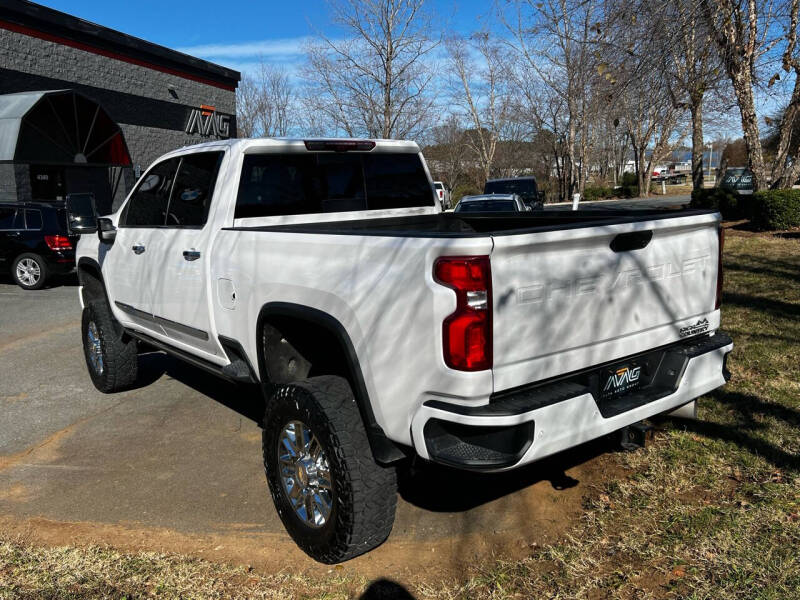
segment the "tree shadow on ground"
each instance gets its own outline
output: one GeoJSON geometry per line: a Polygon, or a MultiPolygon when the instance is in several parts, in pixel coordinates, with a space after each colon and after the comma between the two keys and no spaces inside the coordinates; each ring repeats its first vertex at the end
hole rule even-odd
{"type": "Polygon", "coordinates": [[[782,260],[778,258],[772,257],[759,256],[751,254],[741,254],[733,256],[726,256],[724,270],[735,271],[741,271],[753,273],[760,275],[764,274],[774,276],[778,278],[795,278],[800,271],[800,263],[788,260],[782,260]]]}
{"type": "Polygon", "coordinates": [[[581,481],[567,475],[566,471],[605,453],[619,449],[619,444],[615,437],[607,436],[526,466],[502,473],[479,473],[451,468],[422,461],[418,461],[398,470],[398,486],[401,497],[408,503],[432,512],[459,512],[466,511],[511,494],[542,481],[548,481],[555,490],[564,490],[577,486],[581,481]]]}
{"type": "Polygon", "coordinates": [[[768,416],[780,419],[796,427],[800,427],[800,412],[783,405],[767,401],[760,397],[739,392],[728,392],[724,390],[718,390],[710,395],[720,403],[736,411],[746,422],[746,426],[753,428],[760,428],[764,426],[756,421],[756,416],[768,416]]]}
{"type": "MultiPolygon", "coordinates": [[[[398,464],[399,493],[404,500],[420,508],[436,512],[457,512],[466,511],[508,495],[542,481],[548,481],[555,490],[564,490],[574,487],[581,482],[567,475],[566,471],[605,453],[619,449],[617,439],[610,435],[510,472],[489,474],[459,470],[421,461],[405,461],[398,464]]],[[[259,385],[233,384],[159,351],[141,353],[139,360],[139,375],[134,389],[147,386],[166,375],[223,405],[261,426],[266,407],[259,385]]]]}
{"type": "Polygon", "coordinates": [[[751,220],[743,220],[730,226],[729,229],[760,235],[768,237],[773,237],[795,239],[800,238],[800,231],[764,231],[755,227],[751,220]]]}
{"type": "Polygon", "coordinates": [[[131,389],[136,389],[150,385],[166,374],[172,378],[236,412],[261,426],[265,410],[265,403],[259,386],[254,384],[238,384],[227,381],[160,351],[156,350],[139,354],[139,370],[136,383],[131,389]]]}
{"type": "Polygon", "coordinates": [[[800,426],[800,412],[782,405],[770,402],[753,395],[736,392],[727,392],[723,389],[712,392],[711,396],[734,412],[738,421],[734,426],[698,420],[688,420],[675,417],[671,418],[676,426],[706,437],[734,443],[749,450],[753,454],[763,458],[779,469],[791,469],[800,472],[800,456],[789,452],[752,433],[769,428],[768,424],[759,421],[759,417],[771,417],[780,419],[793,426],[800,426]]]}
{"type": "MultiPolygon", "coordinates": [[[[618,437],[607,436],[526,466],[506,473],[477,473],[450,468],[421,461],[407,461],[398,466],[399,495],[408,503],[431,512],[463,512],[493,501],[545,480],[556,490],[570,489],[581,482],[567,475],[567,471],[596,457],[619,449],[618,437]]],[[[769,417],[780,419],[795,427],[800,427],[800,412],[756,396],[722,389],[710,394],[713,398],[736,413],[738,423],[730,425],[673,418],[667,419],[677,427],[705,436],[735,443],[764,458],[778,468],[800,470],[800,458],[753,434],[768,427],[760,418],[769,417]]],[[[258,385],[236,385],[160,352],[152,352],[140,355],[140,375],[137,386],[148,385],[165,374],[260,425],[266,407],[258,385]]]]}
{"type": "Polygon", "coordinates": [[[800,304],[771,299],[762,297],[736,293],[725,293],[723,297],[723,305],[732,305],[753,310],[766,313],[776,317],[790,319],[794,319],[800,316],[800,304]]]}
{"type": "Polygon", "coordinates": [[[769,265],[761,262],[757,262],[753,264],[748,264],[732,261],[725,263],[725,271],[736,271],[754,274],[760,276],[769,276],[778,279],[794,279],[800,276],[800,266],[777,262],[769,265]]]}

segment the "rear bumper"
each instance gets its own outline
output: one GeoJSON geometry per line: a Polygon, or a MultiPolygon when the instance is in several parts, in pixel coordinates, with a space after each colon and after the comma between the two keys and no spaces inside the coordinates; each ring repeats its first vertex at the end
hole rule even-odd
{"type": "Polygon", "coordinates": [[[58,274],[65,274],[74,270],[76,266],[75,250],[57,250],[55,251],[51,251],[44,256],[51,273],[58,274]]]}
{"type": "Polygon", "coordinates": [[[586,370],[556,381],[521,388],[493,396],[488,405],[467,407],[436,400],[424,402],[412,419],[412,436],[416,452],[423,458],[456,467],[475,470],[498,471],[515,468],[613,432],[638,421],[676,409],[726,383],[729,377],[725,364],[727,355],[733,348],[732,338],[718,331],[715,335],[693,338],[647,353],[616,361],[615,366],[627,363],[641,365],[644,383],[633,392],[611,399],[602,399],[601,373],[607,373],[607,366],[586,370]]]}

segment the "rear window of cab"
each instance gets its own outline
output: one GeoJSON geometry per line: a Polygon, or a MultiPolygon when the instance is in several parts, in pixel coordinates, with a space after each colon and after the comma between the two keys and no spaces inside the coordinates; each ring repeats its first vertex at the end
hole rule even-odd
{"type": "Polygon", "coordinates": [[[274,216],[433,206],[435,202],[427,175],[418,154],[308,152],[279,154],[253,154],[245,156],[236,205],[235,218],[274,216]]]}

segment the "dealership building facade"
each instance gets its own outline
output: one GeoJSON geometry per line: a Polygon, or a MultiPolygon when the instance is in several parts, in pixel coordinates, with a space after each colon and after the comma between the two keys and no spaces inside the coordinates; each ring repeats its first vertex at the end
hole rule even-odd
{"type": "Polygon", "coordinates": [[[186,145],[236,136],[235,93],[240,76],[237,72],[24,0],[0,0],[0,201],[62,201],[69,193],[94,193],[99,213],[110,212],[120,204],[140,173],[160,154],[186,145]]]}

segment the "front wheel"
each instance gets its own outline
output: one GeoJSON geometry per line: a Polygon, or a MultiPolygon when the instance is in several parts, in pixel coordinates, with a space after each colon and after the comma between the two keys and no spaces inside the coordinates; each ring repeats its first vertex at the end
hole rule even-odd
{"type": "Polygon", "coordinates": [[[16,284],[22,288],[28,290],[37,290],[43,288],[46,282],[48,273],[47,265],[43,258],[37,254],[31,253],[25,253],[16,258],[12,266],[12,275],[16,284]]]}
{"type": "Polygon", "coordinates": [[[94,386],[101,392],[108,393],[119,391],[129,387],[136,381],[138,366],[138,350],[136,341],[125,336],[120,327],[115,321],[107,304],[100,299],[88,303],[82,313],[82,332],[84,353],[88,370],[94,386]]]}
{"type": "Polygon", "coordinates": [[[393,525],[397,499],[395,470],[375,464],[359,411],[349,385],[342,377],[321,376],[281,386],[267,401],[262,448],[266,474],[276,509],[287,531],[302,550],[318,561],[331,564],[350,559],[377,547],[388,537],[393,525]]]}

